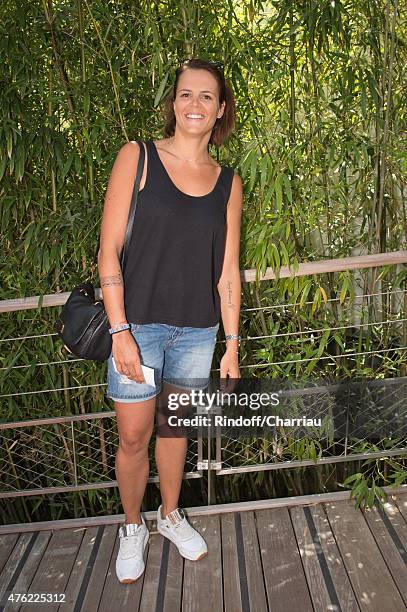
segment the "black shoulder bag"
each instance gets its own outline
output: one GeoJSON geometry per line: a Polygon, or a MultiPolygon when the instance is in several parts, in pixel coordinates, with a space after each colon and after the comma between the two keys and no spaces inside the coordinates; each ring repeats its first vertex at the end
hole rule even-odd
{"type": "MultiPolygon", "coordinates": [[[[109,331],[110,324],[102,300],[95,301],[95,289],[90,281],[85,281],[74,288],[63,307],[55,325],[56,331],[68,350],[78,357],[89,360],[106,361],[110,355],[112,347],[112,340],[109,331]]],[[[140,156],[132,196],[125,237],[120,259],[121,270],[124,272],[126,256],[132,232],[137,203],[138,191],[144,165],[145,151],[141,141],[137,141],[140,148],[140,156]]]]}

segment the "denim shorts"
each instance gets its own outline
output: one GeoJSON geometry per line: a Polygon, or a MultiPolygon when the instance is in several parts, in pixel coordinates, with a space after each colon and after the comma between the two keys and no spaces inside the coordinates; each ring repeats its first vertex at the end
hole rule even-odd
{"type": "Polygon", "coordinates": [[[160,323],[144,324],[130,323],[132,334],[139,348],[140,358],[142,364],[154,369],[154,380],[156,387],[143,383],[134,382],[130,383],[121,381],[122,376],[114,368],[112,360],[112,351],[107,361],[108,365],[107,374],[107,397],[115,401],[127,403],[144,401],[159,394],[162,388],[162,381],[170,383],[181,389],[189,390],[206,388],[210,381],[210,372],[219,324],[212,327],[203,328],[191,327],[178,327],[160,323]]]}

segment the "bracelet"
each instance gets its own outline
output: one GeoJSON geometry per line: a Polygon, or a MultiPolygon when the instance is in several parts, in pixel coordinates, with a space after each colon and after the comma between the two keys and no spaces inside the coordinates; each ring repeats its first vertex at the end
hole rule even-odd
{"type": "Polygon", "coordinates": [[[235,334],[229,334],[225,336],[225,341],[235,339],[239,341],[240,343],[241,337],[242,336],[235,334]]]}
{"type": "Polygon", "coordinates": [[[113,327],[109,328],[109,334],[114,334],[124,330],[131,329],[131,327],[129,323],[126,323],[122,324],[114,325],[113,327]]]}

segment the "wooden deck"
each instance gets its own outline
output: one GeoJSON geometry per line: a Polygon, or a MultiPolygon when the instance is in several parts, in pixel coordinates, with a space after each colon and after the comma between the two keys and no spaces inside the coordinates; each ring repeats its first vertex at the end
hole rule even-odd
{"type": "Polygon", "coordinates": [[[400,612],[407,610],[407,492],[395,496],[383,511],[377,508],[367,512],[355,511],[353,503],[343,496],[334,502],[333,497],[319,496],[317,503],[301,503],[301,498],[294,498],[187,509],[191,522],[205,537],[209,550],[208,556],[199,562],[184,561],[173,544],[156,532],[153,512],[145,514],[151,534],[146,553],[146,571],[133,585],[120,585],[115,574],[115,563],[118,547],[117,530],[123,516],[80,520],[18,526],[0,527],[0,593],[3,597],[0,610],[50,610],[98,612],[126,611],[247,612],[347,611],[400,612]],[[12,605],[6,601],[10,592],[64,594],[65,603],[28,603],[12,605]]]}

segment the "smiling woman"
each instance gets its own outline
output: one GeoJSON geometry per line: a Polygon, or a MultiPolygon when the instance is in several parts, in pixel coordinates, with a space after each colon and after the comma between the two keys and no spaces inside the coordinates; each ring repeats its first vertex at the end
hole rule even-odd
{"type": "Polygon", "coordinates": [[[150,138],[139,145],[145,147],[146,159],[141,179],[137,210],[127,252],[126,267],[122,274],[119,263],[140,149],[136,142],[126,143],[118,153],[108,186],[102,220],[99,257],[100,285],[112,332],[112,351],[109,357],[107,395],[114,401],[119,433],[119,446],[116,457],[116,474],[126,519],[119,532],[120,546],[116,562],[116,573],[120,583],[134,582],[144,571],[143,553],[149,536],[140,508],[149,474],[148,449],[157,409],[157,435],[155,449],[162,501],[157,514],[157,530],[175,544],[183,558],[198,560],[208,553],[205,540],[189,523],[182,509],[178,505],[188,440],[180,433],[175,434],[162,419],[169,391],[204,389],[208,386],[212,359],[221,317],[226,339],[226,350],[220,363],[221,378],[239,378],[238,348],[241,286],[239,264],[240,228],[243,195],[241,179],[232,167],[218,165],[208,152],[209,142],[219,147],[233,130],[235,119],[235,106],[233,94],[220,69],[210,62],[195,59],[183,63],[176,73],[173,95],[167,105],[165,138],[155,141],[150,138]],[[154,371],[154,385],[145,381],[142,365],[154,371]]]}
{"type": "MultiPolygon", "coordinates": [[[[176,121],[174,103],[179,99],[189,101],[197,94],[204,104],[218,103],[225,111],[214,116],[215,122],[212,128],[209,140],[209,144],[221,145],[225,142],[235,126],[236,110],[235,99],[231,88],[223,72],[223,65],[219,62],[211,62],[197,58],[184,61],[176,71],[174,85],[172,93],[165,101],[165,116],[164,137],[174,136],[176,121]],[[192,77],[197,72],[199,76],[194,82],[201,90],[192,92],[192,87],[185,84],[182,78],[185,73],[192,77]],[[209,80],[204,77],[203,72],[213,78],[209,80]],[[202,81],[202,76],[206,82],[202,81]]],[[[193,113],[195,108],[186,108],[193,113]]]]}

